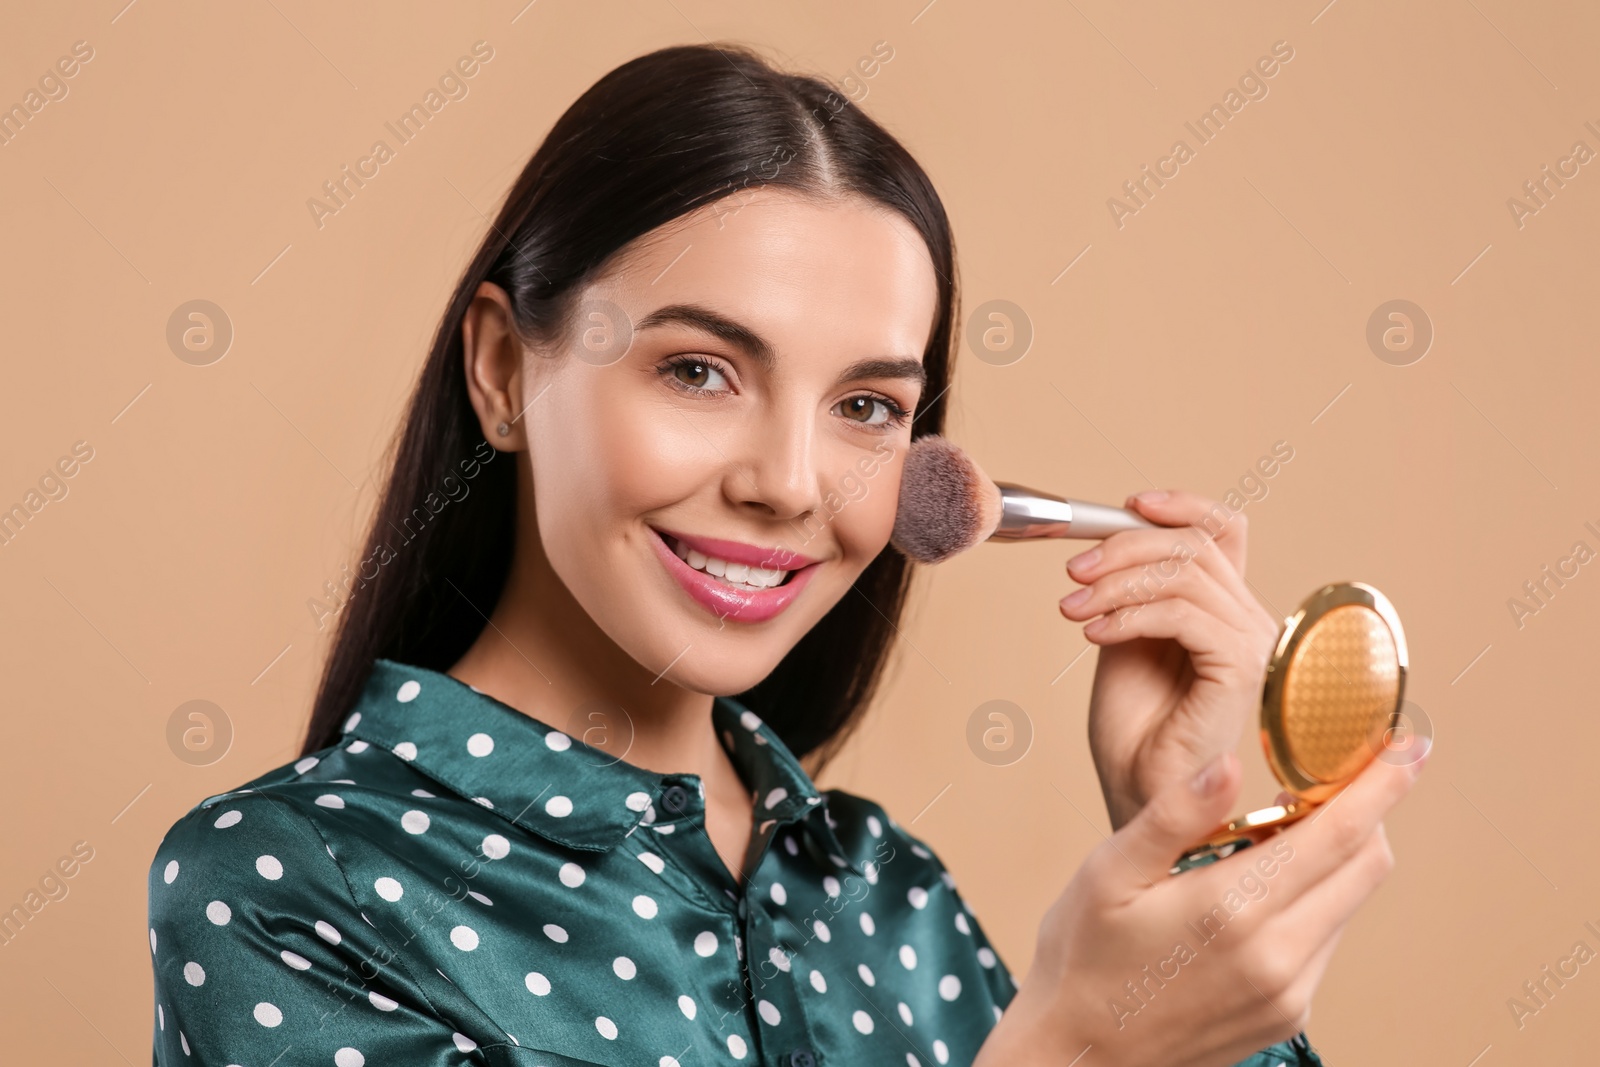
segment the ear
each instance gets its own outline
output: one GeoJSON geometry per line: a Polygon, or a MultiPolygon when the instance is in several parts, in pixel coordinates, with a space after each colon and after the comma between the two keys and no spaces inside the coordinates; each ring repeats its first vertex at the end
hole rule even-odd
{"type": "Polygon", "coordinates": [[[481,431],[488,442],[498,450],[509,452],[522,451],[528,446],[523,419],[524,345],[514,329],[511,303],[505,291],[494,283],[482,282],[462,320],[463,368],[470,400],[479,420],[481,431]]]}

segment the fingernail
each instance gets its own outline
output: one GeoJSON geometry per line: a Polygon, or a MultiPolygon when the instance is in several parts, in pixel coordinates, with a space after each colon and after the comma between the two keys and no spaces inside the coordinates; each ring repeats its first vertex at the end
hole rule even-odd
{"type": "Polygon", "coordinates": [[[1218,755],[1199,772],[1194,777],[1191,782],[1192,790],[1202,796],[1206,796],[1216,792],[1225,778],[1227,752],[1218,755]]]}
{"type": "Polygon", "coordinates": [[[1168,495],[1167,491],[1161,490],[1150,490],[1136,494],[1136,499],[1140,502],[1146,504],[1156,503],[1166,499],[1168,495]]]}
{"type": "Polygon", "coordinates": [[[1416,739],[1417,751],[1416,759],[1411,763],[1411,771],[1413,778],[1420,775],[1423,765],[1426,761],[1431,751],[1432,743],[1431,737],[1421,736],[1416,739]]]}
{"type": "Polygon", "coordinates": [[[1067,563],[1068,570],[1075,570],[1082,573],[1093,567],[1101,559],[1101,551],[1098,547],[1071,558],[1067,563]]]}
{"type": "Polygon", "coordinates": [[[1070,608],[1079,606],[1087,600],[1092,592],[1092,587],[1086,586],[1065,597],[1062,601],[1063,606],[1070,608]]]}

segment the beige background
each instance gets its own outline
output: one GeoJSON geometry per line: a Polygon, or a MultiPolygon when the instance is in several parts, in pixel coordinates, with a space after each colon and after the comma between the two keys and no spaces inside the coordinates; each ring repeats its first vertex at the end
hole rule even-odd
{"type": "MultiPolygon", "coordinates": [[[[305,604],[348,562],[375,491],[371,477],[447,295],[499,199],[560,110],[613,65],[664,44],[729,38],[836,79],[885,40],[895,56],[864,84],[866,108],[903,138],[935,179],[956,225],[966,311],[991,298],[1019,304],[1036,329],[1031,351],[1008,367],[961,356],[950,431],[997,477],[1111,502],[1153,483],[1222,495],[1281,439],[1295,452],[1250,506],[1253,585],[1282,614],[1324,580],[1365,579],[1390,594],[1406,622],[1413,662],[1409,696],[1434,722],[1437,752],[1420,787],[1388,823],[1399,866],[1349,929],[1320,991],[1311,1033],[1331,1064],[1525,1064],[1587,1060],[1600,1010],[1600,967],[1587,967],[1519,1031],[1505,1002],[1600,924],[1594,800],[1600,564],[1589,563],[1518,629],[1506,602],[1581,540],[1600,551],[1595,356],[1600,161],[1590,163],[1519,229],[1506,202],[1580,140],[1600,152],[1599,19],[1585,3],[1299,1],[1287,4],[879,4],[535,3],[332,5],[289,0],[220,5],[99,0],[89,5],[10,5],[0,39],[0,105],[22,97],[80,39],[95,55],[0,153],[3,212],[0,506],[19,502],[78,440],[95,454],[0,555],[4,845],[0,905],[16,904],[78,840],[95,855],[0,955],[0,1002],[8,1059],[89,1064],[144,1063],[152,1024],[145,918],[145,870],[165,828],[194,802],[291,758],[326,644],[305,604]],[[495,58],[339,215],[315,227],[305,203],[480,38],[495,58]],[[1437,330],[1430,352],[1410,367],[1380,362],[1364,339],[1373,309],[1396,297],[1419,303],[1437,330]],[[217,302],[236,329],[230,351],[209,367],[180,362],[164,340],[168,316],[192,298],[217,302]],[[199,768],[174,757],[165,730],[175,707],[195,698],[220,704],[236,732],[225,759],[199,768]],[[1280,39],[1295,55],[1209,145],[1184,130],[1280,39]],[[1119,230],[1105,202],[1182,136],[1196,156],[1119,230]]],[[[1027,971],[1037,919],[1107,825],[1083,731],[1093,656],[1055,604],[1070,588],[1061,563],[1084,544],[987,545],[926,575],[888,688],[863,734],[823,781],[875,797],[939,850],[1013,969],[1027,971]],[[1006,768],[982,765],[965,746],[967,716],[991,698],[1017,702],[1036,731],[1027,757],[1006,768]]],[[[1246,738],[1247,800],[1266,804],[1275,790],[1253,738],[1246,738]]]]}

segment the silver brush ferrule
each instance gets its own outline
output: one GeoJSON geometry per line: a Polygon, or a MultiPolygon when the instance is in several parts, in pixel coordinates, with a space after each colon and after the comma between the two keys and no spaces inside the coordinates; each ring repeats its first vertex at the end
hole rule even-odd
{"type": "Polygon", "coordinates": [[[1002,497],[1002,511],[1000,523],[988,540],[1010,541],[1055,538],[1102,539],[1122,530],[1155,527],[1153,523],[1127,509],[1069,499],[1008,482],[996,482],[1002,497]]]}

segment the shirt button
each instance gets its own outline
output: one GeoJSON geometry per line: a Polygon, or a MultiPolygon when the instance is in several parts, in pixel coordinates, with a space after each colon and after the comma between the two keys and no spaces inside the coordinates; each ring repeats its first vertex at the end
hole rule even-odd
{"type": "MultiPolygon", "coordinates": [[[[682,812],[688,805],[688,793],[681,785],[673,784],[664,791],[662,798],[662,807],[670,813],[676,814],[682,812]]],[[[806,1067],[810,1067],[809,1063],[806,1067]]]]}
{"type": "Polygon", "coordinates": [[[803,1046],[791,1051],[789,1058],[790,1067],[814,1067],[815,1059],[812,1052],[803,1046]]]}

